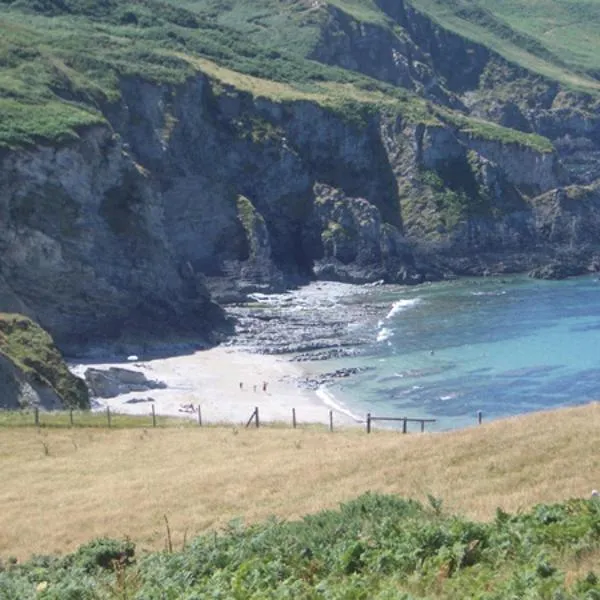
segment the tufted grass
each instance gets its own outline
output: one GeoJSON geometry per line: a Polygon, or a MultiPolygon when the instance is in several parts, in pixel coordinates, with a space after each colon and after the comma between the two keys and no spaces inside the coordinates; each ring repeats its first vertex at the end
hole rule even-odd
{"type": "Polygon", "coordinates": [[[164,515],[168,516],[175,546],[194,535],[226,525],[233,517],[256,523],[272,515],[288,520],[331,507],[369,490],[395,494],[427,502],[428,494],[443,500],[445,510],[479,520],[492,519],[497,507],[513,513],[540,503],[561,502],[572,497],[588,497],[591,489],[600,485],[600,461],[596,449],[600,440],[600,405],[591,405],[523,416],[447,433],[405,435],[381,430],[367,435],[362,428],[331,432],[316,428],[269,427],[257,430],[236,427],[126,428],[0,428],[0,479],[11,483],[0,490],[0,557],[14,555],[24,559],[33,553],[64,553],[96,537],[130,537],[143,548],[164,548],[164,515]]]}

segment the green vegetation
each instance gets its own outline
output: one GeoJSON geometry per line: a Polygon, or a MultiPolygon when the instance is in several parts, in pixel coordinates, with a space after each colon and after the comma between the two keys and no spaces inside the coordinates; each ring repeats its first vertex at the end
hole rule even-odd
{"type": "Polygon", "coordinates": [[[276,598],[312,599],[321,598],[368,599],[476,598],[490,600],[510,598],[600,598],[600,579],[592,569],[600,549],[600,503],[595,500],[573,500],[560,504],[535,506],[530,512],[513,515],[498,510],[493,522],[479,523],[444,514],[441,501],[429,495],[429,506],[392,496],[368,493],[334,511],[329,510],[291,522],[270,521],[247,527],[233,520],[225,532],[201,536],[174,549],[168,520],[165,520],[165,551],[138,555],[137,560],[132,542],[98,539],[64,557],[38,556],[21,565],[10,559],[0,573],[0,595],[4,598],[59,600],[70,598],[93,600],[116,598],[179,598],[276,598]]]}
{"type": "Polygon", "coordinates": [[[533,149],[541,153],[549,153],[554,152],[554,148],[550,140],[542,136],[535,134],[522,132],[518,130],[500,126],[491,122],[473,118],[468,118],[462,115],[442,109],[439,112],[440,118],[456,126],[462,133],[472,137],[487,140],[499,141],[505,144],[514,144],[533,149]]]}
{"type": "Polygon", "coordinates": [[[576,0],[539,0],[535,2],[524,0],[510,0],[503,2],[488,0],[410,0],[417,10],[423,12],[444,27],[493,50],[508,60],[567,86],[595,93],[600,89],[600,83],[596,80],[600,64],[600,37],[597,26],[600,16],[600,4],[594,1],[576,0]]]}
{"type": "MultiPolygon", "coordinates": [[[[141,78],[148,81],[176,86],[200,71],[207,73],[216,81],[274,99],[315,101],[357,126],[364,126],[373,114],[383,110],[399,115],[409,122],[439,123],[438,115],[423,99],[407,91],[342,68],[324,65],[306,58],[319,42],[322,28],[329,18],[328,7],[304,2],[276,2],[272,0],[193,0],[160,2],[155,0],[93,2],[89,0],[0,0],[0,147],[22,147],[44,140],[56,143],[74,139],[82,129],[104,122],[103,111],[120,97],[120,85],[124,78],[141,78]]],[[[473,134],[525,144],[537,148],[550,148],[546,140],[453,115],[473,134]]],[[[331,3],[355,19],[390,29],[396,27],[372,1],[336,0],[331,3]]],[[[273,139],[277,131],[252,124],[249,134],[258,141],[273,139]]]]}
{"type": "Polygon", "coordinates": [[[88,392],[84,382],[70,373],[60,353],[55,346],[50,335],[31,320],[21,315],[0,313],[0,353],[25,372],[33,380],[53,388],[62,399],[65,407],[82,408],[89,408],[88,392]]]}

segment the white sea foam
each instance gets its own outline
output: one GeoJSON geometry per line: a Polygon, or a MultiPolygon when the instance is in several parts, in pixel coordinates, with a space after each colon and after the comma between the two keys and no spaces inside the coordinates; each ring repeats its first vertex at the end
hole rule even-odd
{"type": "Polygon", "coordinates": [[[316,390],[317,395],[325,405],[336,411],[340,412],[348,416],[358,422],[364,422],[363,418],[357,415],[352,412],[340,402],[336,399],[334,395],[327,387],[323,385],[316,390]]]}
{"type": "Polygon", "coordinates": [[[412,299],[402,299],[397,301],[393,303],[390,312],[387,314],[386,319],[390,319],[397,314],[419,303],[422,300],[419,298],[412,299]]]}
{"type": "Polygon", "coordinates": [[[469,292],[474,296],[497,296],[504,295],[507,293],[504,289],[500,291],[481,291],[469,292]]]}
{"type": "Polygon", "coordinates": [[[377,342],[381,342],[386,341],[394,335],[393,331],[385,327],[384,327],[378,332],[376,340],[377,342]]]}

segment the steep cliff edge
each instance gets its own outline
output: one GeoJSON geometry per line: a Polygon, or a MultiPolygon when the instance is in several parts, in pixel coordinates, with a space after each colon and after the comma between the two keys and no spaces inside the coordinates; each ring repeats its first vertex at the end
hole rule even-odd
{"type": "MultiPolygon", "coordinates": [[[[501,56],[440,26],[407,4],[379,1],[368,17],[323,2],[274,5],[271,17],[287,27],[304,18],[300,49],[311,61],[271,47],[252,47],[253,29],[245,36],[208,16],[144,2],[126,11],[109,2],[93,9],[74,0],[58,4],[48,1],[48,14],[66,27],[77,18],[90,39],[77,58],[61,50],[52,62],[42,53],[34,60],[44,74],[32,92],[22,67],[23,44],[15,37],[8,46],[4,80],[0,78],[0,106],[15,111],[0,132],[0,308],[29,315],[51,332],[61,350],[78,355],[115,342],[122,351],[145,344],[181,341],[208,344],[219,340],[230,327],[216,301],[236,300],[253,290],[277,290],[315,278],[358,282],[381,281],[413,283],[453,275],[525,270],[567,259],[576,273],[597,267],[600,209],[596,201],[595,167],[599,154],[594,95],[562,90],[561,85],[513,64],[501,56]],[[121,54],[98,47],[109,27],[121,54]],[[222,36],[240,52],[229,53],[222,36]]],[[[10,4],[4,18],[16,20],[22,5],[10,4]]],[[[56,40],[47,39],[45,48],[55,48],[56,40]]]]}

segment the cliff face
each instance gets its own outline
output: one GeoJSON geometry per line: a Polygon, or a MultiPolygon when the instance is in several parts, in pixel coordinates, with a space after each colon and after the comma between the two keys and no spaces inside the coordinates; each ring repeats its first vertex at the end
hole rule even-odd
{"type": "Polygon", "coordinates": [[[76,144],[60,148],[41,147],[28,151],[11,153],[3,159],[0,171],[0,246],[2,250],[1,268],[4,308],[30,315],[52,333],[60,347],[71,352],[103,340],[126,339],[143,331],[160,338],[175,334],[206,335],[222,319],[220,311],[210,300],[200,274],[173,256],[165,229],[162,198],[150,175],[124,151],[119,137],[107,128],[89,130],[76,144]]]}
{"type": "Polygon", "coordinates": [[[309,99],[281,99],[244,91],[200,73],[180,85],[163,85],[128,76],[120,80],[120,100],[101,106],[109,125],[90,128],[76,141],[57,147],[42,145],[3,153],[0,165],[0,308],[30,314],[52,333],[61,348],[74,354],[90,350],[90,344],[119,341],[125,349],[130,342],[186,338],[211,342],[228,327],[215,300],[234,300],[251,290],[280,289],[313,277],[358,282],[380,280],[412,283],[453,274],[523,270],[561,257],[567,248],[581,269],[593,264],[600,224],[596,187],[590,185],[600,154],[597,117],[590,111],[590,98],[560,96],[557,87],[507,64],[486,49],[443,30],[404,3],[379,0],[379,6],[402,27],[393,40],[375,24],[360,24],[333,7],[311,58],[364,73],[413,90],[445,107],[419,119],[396,108],[361,109],[354,115],[309,99]],[[490,80],[499,81],[501,70],[507,82],[530,89],[517,103],[507,94],[490,94],[490,80]],[[500,127],[465,120],[469,113],[524,132],[537,132],[554,141],[554,149],[530,136],[515,136],[500,127]]]}

